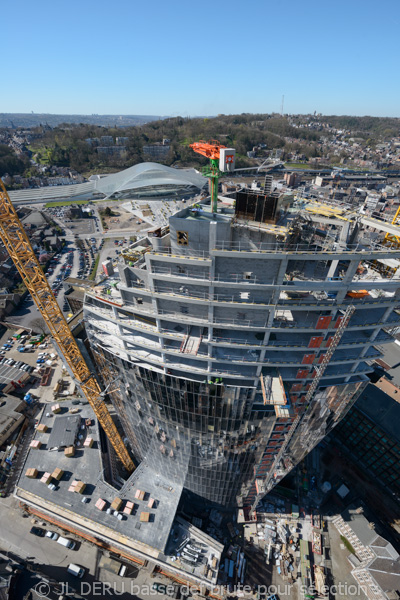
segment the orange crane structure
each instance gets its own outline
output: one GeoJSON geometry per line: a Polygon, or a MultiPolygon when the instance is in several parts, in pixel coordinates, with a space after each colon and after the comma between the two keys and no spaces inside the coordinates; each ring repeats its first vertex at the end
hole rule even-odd
{"type": "Polygon", "coordinates": [[[24,284],[30,293],[65,361],[82,392],[91,405],[96,416],[126,470],[130,472],[135,468],[134,464],[118,431],[104,400],[105,393],[101,389],[97,381],[95,374],[91,372],[84,359],[53,294],[45,275],[5,188],[0,179],[0,236],[7,250],[22,278],[24,284]]]}
{"type": "Polygon", "coordinates": [[[227,147],[221,144],[216,140],[212,140],[208,142],[201,140],[199,142],[195,142],[189,145],[195,152],[204,156],[210,159],[210,163],[207,167],[203,168],[203,174],[210,178],[211,198],[212,213],[217,213],[218,191],[218,180],[220,175],[225,172],[233,172],[235,165],[235,149],[227,147]]]}

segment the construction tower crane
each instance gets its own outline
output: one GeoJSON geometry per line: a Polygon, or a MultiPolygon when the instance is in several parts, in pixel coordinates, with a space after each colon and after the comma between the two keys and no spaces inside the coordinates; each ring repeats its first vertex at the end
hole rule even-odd
{"type": "Polygon", "coordinates": [[[266,495],[277,481],[275,481],[275,471],[279,466],[280,461],[282,460],[295,432],[299,425],[307,421],[310,417],[311,402],[317,389],[321,379],[344,333],[355,310],[355,305],[349,305],[346,310],[327,351],[320,365],[315,367],[316,375],[304,399],[306,410],[302,415],[298,415],[293,422],[277,455],[269,471],[269,475],[265,481],[262,481],[260,486],[261,490],[257,494],[251,506],[250,511],[252,513],[263,496],[266,495]]]}
{"type": "Polygon", "coordinates": [[[234,171],[235,165],[235,149],[227,147],[221,144],[216,140],[212,140],[208,142],[202,140],[189,145],[196,152],[210,159],[210,164],[206,167],[203,168],[203,174],[209,178],[211,190],[211,204],[213,213],[217,213],[218,191],[218,180],[221,173],[234,171]]]}
{"type": "Polygon", "coordinates": [[[52,292],[45,275],[19,219],[2,181],[0,179],[0,236],[7,250],[42,316],[83,394],[87,399],[92,407],[96,416],[109,439],[118,457],[128,472],[134,470],[134,465],[104,401],[104,395],[94,375],[89,369],[83,357],[52,292]]]}
{"type": "MultiPolygon", "coordinates": [[[[400,237],[397,236],[389,233],[386,233],[385,237],[382,243],[386,245],[390,245],[394,248],[396,248],[400,247],[400,237]]],[[[392,220],[391,224],[396,226],[400,226],[400,207],[399,207],[396,212],[392,220]]]]}

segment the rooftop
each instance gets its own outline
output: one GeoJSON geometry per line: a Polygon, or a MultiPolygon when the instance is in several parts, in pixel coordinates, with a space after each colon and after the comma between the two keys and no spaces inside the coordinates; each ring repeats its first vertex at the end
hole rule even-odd
{"type": "Polygon", "coordinates": [[[356,408],[364,413],[373,421],[375,425],[381,428],[390,435],[393,439],[397,439],[400,443],[400,434],[398,424],[400,420],[400,404],[399,400],[395,394],[396,388],[389,383],[381,379],[376,385],[369,383],[356,402],[356,408]],[[393,393],[388,393],[389,390],[393,393]]]}
{"type": "Polygon", "coordinates": [[[25,402],[19,398],[7,395],[0,395],[0,440],[6,439],[11,432],[20,421],[24,419],[24,416],[20,413],[26,406],[25,402]]]}
{"type": "Polygon", "coordinates": [[[36,431],[34,439],[42,442],[39,449],[30,448],[16,490],[17,497],[38,506],[62,519],[74,522],[78,529],[83,527],[121,546],[170,564],[174,567],[191,573],[198,577],[203,577],[204,564],[199,564],[194,567],[179,563],[175,557],[165,555],[167,544],[170,555],[182,540],[189,536],[201,540],[204,550],[204,557],[209,555],[220,556],[222,549],[219,544],[180,518],[174,525],[175,515],[182,491],[182,485],[172,485],[162,472],[156,473],[143,461],[119,490],[103,480],[104,469],[101,460],[101,452],[107,452],[104,446],[90,406],[84,402],[78,406],[63,401],[61,417],[44,412],[40,422],[48,426],[47,432],[36,431]],[[63,451],[50,451],[50,442],[54,435],[63,442],[70,441],[62,438],[62,427],[66,419],[72,434],[76,422],[80,438],[76,441],[74,455],[69,457],[63,451]],[[42,479],[45,474],[55,475],[55,469],[60,469],[62,474],[60,479],[51,478],[45,483],[42,479]],[[86,485],[80,493],[71,490],[78,481],[86,485]],[[27,469],[37,469],[37,476],[33,479],[26,475],[27,469]],[[79,414],[71,416],[68,411],[78,408],[79,414]],[[48,488],[50,481],[56,485],[57,489],[48,488]],[[174,533],[170,539],[171,528],[174,533]]]}
{"type": "Polygon", "coordinates": [[[81,417],[78,415],[68,415],[64,416],[55,417],[48,442],[49,449],[58,448],[64,448],[68,446],[74,445],[80,429],[81,421],[81,417]]]}
{"type": "Polygon", "coordinates": [[[0,364],[0,391],[6,393],[14,389],[11,382],[25,382],[32,376],[13,365],[6,365],[3,360],[0,364]]]}
{"type": "Polygon", "coordinates": [[[63,416],[59,417],[44,412],[40,422],[48,426],[47,432],[36,432],[34,439],[41,442],[40,449],[31,449],[27,457],[18,486],[21,490],[25,490],[37,498],[39,502],[43,500],[60,509],[64,509],[88,520],[91,528],[96,524],[138,541],[151,548],[164,551],[182,489],[172,489],[167,481],[161,474],[156,477],[142,465],[136,469],[121,491],[102,481],[103,467],[101,463],[99,432],[96,425],[84,426],[87,418],[94,424],[94,415],[90,405],[80,405],[78,415],[68,415],[68,408],[78,408],[70,403],[62,402],[63,416]],[[120,520],[107,512],[116,496],[122,498],[124,505],[129,501],[133,502],[135,509],[131,515],[126,515],[120,520]],[[80,432],[74,456],[66,457],[64,449],[57,451],[49,451],[53,446],[53,437],[61,449],[67,442],[73,444],[76,426],[80,432]],[[41,479],[44,473],[53,473],[56,468],[63,470],[63,475],[57,483],[59,489],[51,490],[41,479]],[[74,480],[83,482],[86,486],[82,494],[70,491],[71,484],[74,480]],[[36,468],[39,476],[32,480],[25,475],[27,468],[36,468]],[[141,511],[149,510],[151,517],[147,523],[140,522],[141,511]],[[149,497],[156,499],[154,509],[146,509],[149,497]],[[100,498],[105,501],[104,511],[96,508],[96,503],[100,498]],[[145,492],[143,499],[136,499],[135,494],[138,489],[145,492]],[[85,447],[84,442],[89,438],[93,438],[93,446],[85,447]],[[66,422],[69,432],[64,436],[62,430],[66,422]],[[87,503],[82,502],[83,495],[89,499],[87,503]]]}

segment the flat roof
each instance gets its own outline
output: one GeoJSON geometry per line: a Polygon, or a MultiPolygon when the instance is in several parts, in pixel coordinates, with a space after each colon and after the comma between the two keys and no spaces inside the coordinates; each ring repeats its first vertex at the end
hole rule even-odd
{"type": "Polygon", "coordinates": [[[74,445],[80,428],[81,418],[79,415],[68,415],[64,416],[55,416],[48,443],[48,448],[63,448],[74,445]]]}
{"type": "MultiPolygon", "coordinates": [[[[33,373],[29,375],[27,372],[15,367],[14,365],[12,366],[4,364],[4,359],[0,364],[0,391],[4,389],[12,381],[16,382],[21,381],[23,382],[28,380],[31,375],[37,376],[33,373]]],[[[23,360],[23,354],[21,354],[21,360],[23,360]]]]}
{"type": "Polygon", "coordinates": [[[341,515],[343,519],[349,526],[363,545],[368,547],[378,537],[378,533],[371,527],[369,522],[365,515],[361,512],[353,505],[351,505],[342,512],[341,515]]]}
{"type": "Polygon", "coordinates": [[[383,385],[381,390],[376,384],[369,383],[356,402],[355,407],[370,418],[373,422],[375,426],[379,427],[394,439],[400,442],[400,434],[398,426],[400,419],[400,405],[399,401],[395,395],[396,387],[392,386],[393,395],[386,390],[387,384],[383,385]]]}
{"type": "Polygon", "coordinates": [[[75,450],[75,456],[66,457],[63,450],[49,452],[52,437],[61,435],[60,429],[68,418],[72,424],[76,421],[79,428],[88,418],[95,424],[93,412],[89,404],[73,405],[69,402],[64,402],[60,405],[67,410],[71,407],[79,409],[79,414],[67,417],[46,416],[45,410],[40,422],[51,428],[51,433],[36,431],[34,439],[42,442],[40,449],[30,449],[17,486],[35,496],[38,502],[42,499],[80,517],[84,517],[93,524],[98,524],[162,552],[166,546],[182,490],[182,486],[171,486],[169,480],[161,474],[155,473],[143,463],[134,471],[122,489],[118,490],[102,480],[103,466],[100,459],[100,438],[97,424],[79,430],[79,435],[83,436],[75,450]],[[134,502],[134,511],[120,520],[115,516],[106,512],[116,497],[122,498],[124,508],[127,501],[134,502]],[[58,485],[58,490],[51,490],[40,478],[45,472],[52,473],[58,467],[65,472],[58,482],[52,481],[58,485]],[[83,494],[69,491],[71,484],[74,480],[82,481],[86,486],[83,494]],[[25,476],[27,468],[36,468],[39,473],[37,479],[31,479],[25,476]],[[149,522],[140,522],[141,512],[150,512],[149,522]],[[95,505],[100,498],[105,501],[105,508],[101,511],[95,505]],[[94,440],[92,447],[84,447],[83,443],[88,437],[94,440]],[[135,498],[136,490],[144,491],[143,499],[135,498]],[[150,498],[156,500],[152,509],[147,506],[150,498]],[[90,500],[86,503],[81,502],[84,495],[90,500]]]}
{"type": "Polygon", "coordinates": [[[0,437],[10,429],[12,425],[21,420],[24,419],[24,415],[21,414],[21,411],[25,408],[26,404],[24,401],[19,398],[14,397],[7,395],[0,395],[0,437]]]}
{"type": "MultiPolygon", "coordinates": [[[[182,492],[182,485],[173,484],[160,472],[156,472],[143,461],[135,470],[120,490],[103,481],[103,466],[100,453],[105,451],[93,411],[86,401],[74,406],[70,400],[60,404],[67,409],[78,408],[80,425],[90,418],[91,425],[80,430],[81,439],[73,457],[66,457],[63,451],[49,451],[49,432],[35,432],[34,439],[42,442],[41,448],[29,450],[18,481],[15,493],[16,497],[62,520],[72,523],[76,528],[89,530],[99,537],[105,537],[110,544],[114,543],[142,556],[146,555],[167,565],[172,569],[214,584],[217,580],[218,569],[209,569],[205,575],[205,563],[211,564],[214,556],[220,562],[223,545],[175,514],[182,492]],[[190,540],[197,547],[201,548],[201,556],[196,564],[182,562],[178,556],[179,545],[186,540],[190,540]],[[56,468],[63,470],[60,480],[51,479],[58,489],[52,490],[41,479],[44,473],[53,473],[56,468]],[[118,511],[122,518],[118,518],[111,509],[111,503],[117,498],[123,502],[118,511]],[[74,481],[84,482],[85,488],[81,494],[70,490],[74,481]],[[32,479],[25,475],[28,468],[38,469],[38,477],[32,479]],[[94,440],[91,447],[86,447],[82,444],[89,437],[94,440]],[[96,505],[100,499],[105,503],[102,511],[96,505]],[[124,513],[124,508],[129,508],[129,502],[132,507],[132,514],[124,513]]],[[[56,419],[44,411],[40,422],[51,428],[56,419]]]]}

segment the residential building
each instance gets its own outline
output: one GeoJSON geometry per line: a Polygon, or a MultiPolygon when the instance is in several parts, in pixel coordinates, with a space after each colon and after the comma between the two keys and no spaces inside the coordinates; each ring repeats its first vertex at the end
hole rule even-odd
{"type": "Polygon", "coordinates": [[[368,520],[363,513],[363,508],[351,506],[340,515],[333,518],[333,522],[341,535],[351,546],[355,553],[348,556],[349,561],[353,568],[351,573],[369,600],[393,600],[398,597],[398,592],[400,588],[400,556],[393,546],[376,531],[376,525],[368,520]]]}
{"type": "Polygon", "coordinates": [[[302,174],[293,172],[291,173],[285,173],[284,178],[285,183],[290,187],[295,187],[300,184],[301,179],[301,175],[302,174]]]}
{"type": "Polygon", "coordinates": [[[129,141],[129,137],[116,137],[116,145],[119,146],[125,146],[127,145],[129,141]]]}
{"type": "Polygon", "coordinates": [[[110,146],[114,145],[114,141],[113,136],[106,135],[100,137],[100,143],[104,146],[110,146]]]}
{"type": "Polygon", "coordinates": [[[121,156],[126,152],[126,148],[123,146],[100,146],[96,149],[99,154],[101,154],[111,156],[121,156]]]}
{"type": "Polygon", "coordinates": [[[152,145],[147,145],[143,146],[142,150],[144,155],[148,155],[148,156],[160,158],[165,156],[169,153],[170,147],[169,145],[158,144],[154,144],[152,145]]]}
{"type": "Polygon", "coordinates": [[[26,407],[26,403],[19,398],[2,393],[0,396],[0,448],[8,440],[11,435],[25,420],[24,410],[26,407]]]}

